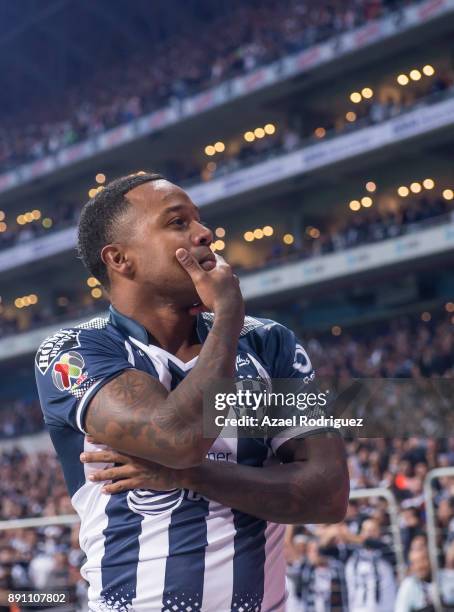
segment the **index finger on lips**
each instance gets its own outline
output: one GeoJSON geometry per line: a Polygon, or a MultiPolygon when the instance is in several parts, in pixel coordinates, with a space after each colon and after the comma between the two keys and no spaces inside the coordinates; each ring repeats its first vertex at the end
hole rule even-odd
{"type": "Polygon", "coordinates": [[[178,248],[175,254],[177,260],[180,264],[187,272],[192,278],[199,278],[206,273],[201,267],[197,261],[189,251],[183,248],[178,248]]]}

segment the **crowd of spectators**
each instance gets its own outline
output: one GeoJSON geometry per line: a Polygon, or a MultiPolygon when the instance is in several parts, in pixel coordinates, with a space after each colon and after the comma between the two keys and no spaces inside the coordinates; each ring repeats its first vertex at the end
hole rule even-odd
{"type": "Polygon", "coordinates": [[[238,262],[233,262],[237,272],[248,273],[279,265],[286,262],[307,259],[385,240],[425,229],[430,225],[446,222],[454,210],[451,202],[439,196],[431,198],[425,197],[401,202],[398,209],[381,210],[370,208],[345,216],[341,222],[332,222],[329,226],[311,229],[316,231],[315,237],[306,231],[296,238],[292,244],[288,245],[278,238],[270,242],[263,256],[263,262],[252,267],[247,267],[238,262]]]}
{"type": "MultiPolygon", "coordinates": [[[[270,242],[260,266],[248,267],[237,261],[231,263],[237,272],[245,274],[280,265],[287,262],[319,256],[404,235],[409,232],[425,229],[430,224],[445,222],[449,215],[453,214],[452,203],[440,197],[423,197],[402,202],[397,210],[391,210],[387,212],[371,209],[366,209],[348,216],[348,220],[321,229],[317,238],[311,238],[305,231],[300,239],[287,246],[280,238],[270,242]]],[[[99,312],[105,305],[104,300],[93,299],[81,287],[80,291],[74,290],[69,296],[56,299],[52,304],[45,306],[38,304],[28,309],[20,310],[0,306],[0,338],[19,333],[27,330],[71,319],[76,319],[99,312]]],[[[68,213],[66,222],[70,225],[77,220],[68,213]]]]}
{"type": "Polygon", "coordinates": [[[211,24],[195,24],[187,29],[188,35],[160,41],[159,48],[147,50],[147,54],[132,55],[111,67],[99,66],[99,73],[85,83],[77,83],[58,99],[48,100],[39,107],[27,110],[26,116],[8,117],[8,127],[0,131],[0,168],[5,171],[18,165],[36,160],[118,125],[129,122],[170,102],[176,103],[190,94],[273,61],[286,54],[298,51],[411,3],[407,0],[333,0],[314,3],[298,0],[259,2],[251,0],[235,5],[235,9],[211,24]],[[35,117],[35,123],[30,123],[30,117],[35,117]]]}

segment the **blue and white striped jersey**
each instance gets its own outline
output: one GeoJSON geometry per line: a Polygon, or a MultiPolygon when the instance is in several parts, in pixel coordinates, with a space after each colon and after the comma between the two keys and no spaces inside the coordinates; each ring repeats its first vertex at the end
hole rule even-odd
{"type": "MultiPolygon", "coordinates": [[[[196,363],[197,357],[186,363],[150,342],[148,333],[139,323],[123,315],[111,307],[108,319],[96,318],[75,328],[61,330],[43,342],[36,355],[36,379],[42,408],[52,441],[61,462],[73,505],[81,519],[80,544],[87,558],[81,573],[89,583],[89,606],[91,611],[146,612],[222,612],[283,611],[285,598],[285,564],[283,554],[283,526],[261,520],[203,497],[193,491],[176,489],[168,491],[135,490],[114,495],[101,494],[101,484],[90,482],[87,477],[90,470],[99,469],[107,464],[83,465],[79,458],[80,452],[101,448],[88,443],[84,429],[84,417],[89,401],[102,386],[129,367],[147,372],[158,380],[170,391],[176,387],[196,363]]],[[[260,379],[279,378],[313,379],[313,372],[309,359],[291,331],[272,321],[247,317],[238,342],[237,377],[260,379]]],[[[286,438],[275,438],[271,441],[256,439],[224,439],[219,436],[208,453],[208,459],[260,466],[277,460],[275,452],[286,438]]],[[[205,340],[213,321],[213,315],[205,313],[197,318],[197,330],[201,343],[205,340]]]]}

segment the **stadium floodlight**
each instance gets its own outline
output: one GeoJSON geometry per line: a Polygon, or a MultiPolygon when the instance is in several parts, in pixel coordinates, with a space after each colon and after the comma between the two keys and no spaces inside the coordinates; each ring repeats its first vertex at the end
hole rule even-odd
{"type": "Polygon", "coordinates": [[[404,86],[408,84],[409,83],[409,79],[407,75],[405,74],[399,74],[397,78],[397,82],[402,86],[404,86]]]}
{"type": "Polygon", "coordinates": [[[427,64],[429,65],[425,65],[422,70],[425,75],[428,76],[432,76],[435,74],[435,70],[432,65],[427,64]]]}
{"type": "Polygon", "coordinates": [[[422,188],[421,184],[417,182],[413,182],[410,186],[410,189],[412,193],[417,194],[421,192],[422,190],[422,188]]]}
{"type": "Polygon", "coordinates": [[[361,94],[358,92],[353,92],[352,94],[351,92],[350,99],[351,101],[356,104],[360,102],[361,102],[362,98],[361,94]]]}
{"type": "Polygon", "coordinates": [[[416,69],[413,69],[410,73],[410,78],[415,81],[419,81],[422,77],[422,75],[420,71],[416,69]]]}

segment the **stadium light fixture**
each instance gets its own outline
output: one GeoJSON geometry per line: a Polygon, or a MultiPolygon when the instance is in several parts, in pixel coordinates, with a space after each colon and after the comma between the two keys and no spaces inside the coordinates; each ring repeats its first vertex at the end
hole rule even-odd
{"type": "Polygon", "coordinates": [[[102,173],[98,173],[95,178],[96,182],[99,184],[104,184],[106,180],[106,176],[102,173]]]}
{"type": "Polygon", "coordinates": [[[312,227],[309,232],[310,237],[314,239],[318,239],[320,236],[320,232],[317,228],[313,227],[312,227]]]}
{"type": "Polygon", "coordinates": [[[413,182],[410,186],[410,189],[412,193],[417,194],[421,192],[422,190],[422,188],[421,184],[417,182],[413,182]]]}
{"type": "Polygon", "coordinates": [[[357,104],[357,103],[361,102],[362,98],[361,94],[358,92],[352,92],[350,95],[350,99],[353,103],[357,104]]]}
{"type": "Polygon", "coordinates": [[[88,191],[88,195],[90,199],[95,197],[97,193],[98,193],[97,188],[92,188],[88,191]]]}
{"type": "Polygon", "coordinates": [[[315,129],[314,134],[317,138],[321,139],[322,138],[326,135],[326,129],[322,127],[319,127],[315,129]]]}
{"type": "Polygon", "coordinates": [[[52,219],[48,217],[47,217],[43,219],[42,224],[45,229],[48,229],[52,227],[53,223],[52,219]]]}
{"type": "Polygon", "coordinates": [[[4,221],[5,219],[5,215],[4,211],[1,211],[0,209],[0,221],[4,221]]]}
{"type": "Polygon", "coordinates": [[[253,132],[251,131],[246,131],[244,135],[244,139],[248,142],[252,142],[255,140],[255,136],[253,132]]]}
{"type": "Polygon", "coordinates": [[[445,304],[445,310],[450,313],[454,312],[454,302],[449,302],[445,304]]]}
{"type": "Polygon", "coordinates": [[[410,193],[408,187],[404,186],[400,186],[397,191],[399,196],[402,197],[407,197],[409,194],[410,193]]]}
{"type": "Polygon", "coordinates": [[[215,155],[216,151],[214,146],[210,145],[207,145],[205,148],[205,153],[207,156],[211,156],[215,155]]]}
{"type": "Polygon", "coordinates": [[[368,87],[362,89],[361,93],[364,98],[369,99],[373,97],[374,93],[372,89],[368,87]]]}
{"type": "Polygon", "coordinates": [[[413,69],[410,73],[410,78],[414,81],[419,81],[422,77],[422,75],[420,71],[416,69],[413,69]]]}
{"type": "Polygon", "coordinates": [[[435,74],[435,70],[432,66],[428,64],[429,65],[425,65],[422,70],[425,75],[429,77],[434,75],[435,74]]]}
{"type": "Polygon", "coordinates": [[[25,216],[21,214],[21,215],[18,216],[16,220],[18,225],[25,225],[26,223],[25,216]]]}
{"type": "Polygon", "coordinates": [[[215,241],[215,246],[216,250],[222,251],[225,247],[225,243],[224,241],[219,239],[215,241]]]}
{"type": "Polygon", "coordinates": [[[353,122],[356,120],[357,116],[355,112],[351,111],[350,111],[346,113],[346,117],[347,121],[352,122],[353,122]]]}
{"type": "Polygon", "coordinates": [[[260,139],[264,137],[265,135],[265,131],[263,128],[259,127],[254,130],[254,134],[256,138],[260,139]]]}
{"type": "Polygon", "coordinates": [[[423,185],[425,189],[430,190],[434,188],[435,187],[435,183],[433,179],[428,178],[423,181],[423,185]]]}
{"type": "Polygon", "coordinates": [[[221,238],[225,237],[226,232],[224,228],[222,227],[218,227],[217,229],[216,227],[215,233],[216,237],[221,238]]]}
{"type": "Polygon", "coordinates": [[[275,125],[270,123],[264,126],[264,130],[266,134],[271,135],[275,133],[276,129],[275,125]]]}
{"type": "Polygon", "coordinates": [[[6,231],[7,229],[7,224],[5,222],[1,221],[0,224],[0,233],[2,233],[6,231]]]}
{"type": "Polygon", "coordinates": [[[361,199],[361,203],[363,207],[368,208],[372,206],[373,204],[373,199],[368,196],[366,196],[361,199]]]}
{"type": "Polygon", "coordinates": [[[294,243],[294,236],[291,234],[285,234],[283,237],[283,241],[286,245],[290,245],[294,243]]]}
{"type": "Polygon", "coordinates": [[[258,228],[254,230],[253,234],[255,239],[262,239],[264,235],[262,230],[259,228],[258,228]]]}
{"type": "Polygon", "coordinates": [[[225,144],[221,141],[219,141],[215,143],[214,148],[216,152],[221,153],[225,151],[225,144]]]}
{"type": "Polygon", "coordinates": [[[445,200],[446,200],[450,201],[454,199],[454,191],[451,189],[445,189],[442,194],[445,200]]]}
{"type": "Polygon", "coordinates": [[[398,74],[397,80],[398,84],[402,86],[406,86],[409,82],[409,79],[407,75],[405,74],[400,74],[399,76],[398,74]]]}
{"type": "Polygon", "coordinates": [[[352,200],[351,202],[350,200],[349,207],[350,209],[355,212],[361,209],[361,203],[357,200],[352,200]]]}
{"type": "Polygon", "coordinates": [[[249,231],[248,231],[244,233],[244,237],[245,241],[250,242],[251,242],[255,239],[254,234],[253,232],[249,231]]]}
{"type": "Polygon", "coordinates": [[[274,231],[273,227],[270,226],[266,226],[262,229],[264,236],[269,237],[273,235],[274,231]]]}
{"type": "Polygon", "coordinates": [[[372,181],[368,181],[365,186],[367,191],[370,193],[372,193],[376,191],[376,183],[372,181]]]}
{"type": "Polygon", "coordinates": [[[91,290],[91,294],[93,298],[97,299],[101,298],[102,294],[102,292],[100,288],[96,287],[91,290]]]}

